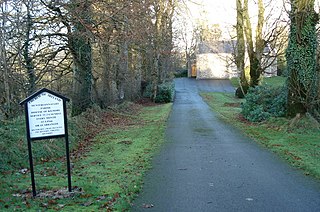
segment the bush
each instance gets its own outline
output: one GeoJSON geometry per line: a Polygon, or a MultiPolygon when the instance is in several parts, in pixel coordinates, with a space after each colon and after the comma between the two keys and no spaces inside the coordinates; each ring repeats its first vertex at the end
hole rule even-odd
{"type": "Polygon", "coordinates": [[[151,98],[152,96],[152,84],[150,83],[148,83],[143,92],[142,96],[145,98],[151,98]]]}
{"type": "Polygon", "coordinates": [[[159,85],[158,88],[158,92],[156,97],[155,100],[156,103],[165,103],[172,102],[174,98],[174,83],[172,82],[166,82],[164,83],[159,85]]]}
{"type": "Polygon", "coordinates": [[[188,77],[188,70],[179,70],[174,73],[174,77],[177,78],[188,77]]]}
{"type": "Polygon", "coordinates": [[[246,96],[246,101],[242,105],[242,112],[241,112],[246,119],[252,122],[259,122],[267,119],[271,117],[280,117],[286,115],[286,93],[284,88],[272,88],[268,86],[258,86],[254,88],[249,88],[248,92],[246,96]]]}

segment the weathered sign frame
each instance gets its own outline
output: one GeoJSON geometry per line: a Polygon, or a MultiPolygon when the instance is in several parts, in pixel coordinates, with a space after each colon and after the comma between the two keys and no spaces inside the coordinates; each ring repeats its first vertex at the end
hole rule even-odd
{"type": "MultiPolygon", "coordinates": [[[[43,88],[28,97],[21,102],[20,101],[20,105],[23,105],[25,109],[25,114],[27,134],[28,151],[29,157],[30,170],[31,174],[32,191],[34,198],[36,195],[36,188],[35,184],[33,164],[32,149],[32,145],[31,141],[36,140],[51,139],[65,137],[66,153],[67,162],[68,184],[68,190],[70,193],[72,189],[71,186],[71,173],[70,162],[69,147],[68,132],[67,115],[66,102],[71,100],[70,99],[59,94],[46,88],[43,88]],[[50,133],[53,135],[42,135],[44,136],[38,135],[32,137],[30,132],[32,131],[34,126],[30,126],[30,116],[29,112],[30,108],[29,109],[28,103],[36,100],[41,98],[41,96],[45,96],[45,93],[57,98],[54,100],[60,101],[61,98],[62,104],[62,111],[63,125],[64,129],[62,133],[55,134],[54,132],[50,133]]],[[[45,111],[41,111],[45,116],[50,115],[45,113],[45,111]]]]}

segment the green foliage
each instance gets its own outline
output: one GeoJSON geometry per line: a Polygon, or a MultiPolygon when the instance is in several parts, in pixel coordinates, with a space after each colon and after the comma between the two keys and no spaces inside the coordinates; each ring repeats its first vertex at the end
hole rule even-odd
{"type": "Polygon", "coordinates": [[[174,83],[172,82],[166,82],[164,83],[159,85],[158,88],[158,92],[156,97],[155,100],[156,103],[167,103],[172,102],[174,98],[174,94],[175,90],[174,89],[174,83]]]}
{"type": "Polygon", "coordinates": [[[288,115],[294,116],[298,113],[304,113],[314,109],[318,90],[318,75],[316,67],[317,62],[316,60],[317,38],[316,26],[318,22],[318,14],[315,13],[312,4],[311,0],[307,11],[299,12],[298,8],[293,7],[290,17],[291,21],[289,42],[286,54],[288,77],[288,115]]]}
{"type": "Polygon", "coordinates": [[[143,92],[142,96],[145,98],[151,98],[152,96],[152,85],[150,82],[146,87],[144,91],[143,92]]]}
{"type": "Polygon", "coordinates": [[[174,77],[177,78],[188,77],[188,70],[179,70],[174,73],[174,77]]]}
{"type": "Polygon", "coordinates": [[[242,112],[241,112],[246,119],[252,122],[258,122],[266,120],[271,117],[280,117],[286,115],[286,91],[282,88],[273,88],[266,86],[257,86],[257,87],[249,89],[246,97],[246,101],[242,105],[242,112]]]}

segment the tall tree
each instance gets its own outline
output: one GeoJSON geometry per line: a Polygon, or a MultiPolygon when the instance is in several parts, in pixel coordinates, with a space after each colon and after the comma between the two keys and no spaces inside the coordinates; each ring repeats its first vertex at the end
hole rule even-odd
{"type": "Polygon", "coordinates": [[[0,102],[3,102],[4,106],[4,110],[3,111],[6,117],[7,119],[11,113],[11,92],[9,84],[9,78],[10,74],[9,73],[10,71],[7,62],[7,54],[5,39],[6,41],[6,25],[5,27],[8,18],[7,15],[7,11],[8,11],[7,7],[7,3],[6,1],[1,3],[1,14],[2,14],[0,26],[0,65],[1,69],[3,72],[3,85],[4,89],[3,94],[4,92],[3,98],[0,102]]]}
{"type": "Polygon", "coordinates": [[[74,74],[73,83],[72,110],[72,115],[78,115],[83,112],[91,106],[92,102],[92,53],[91,40],[89,35],[88,28],[90,28],[92,15],[91,9],[91,5],[89,0],[81,1],[83,0],[74,0],[69,4],[70,11],[73,15],[72,23],[74,30],[69,36],[68,44],[73,57],[73,70],[74,74]]]}
{"type": "Polygon", "coordinates": [[[162,62],[164,62],[162,59],[166,57],[165,54],[171,54],[172,46],[172,20],[176,4],[176,0],[159,0],[153,1],[152,8],[153,6],[155,24],[154,22],[154,33],[153,42],[154,46],[153,63],[154,63],[152,71],[152,99],[155,100],[158,90],[158,84],[160,84],[163,79],[162,78],[163,72],[168,71],[164,67],[162,62]]]}
{"type": "Polygon", "coordinates": [[[264,49],[266,44],[264,40],[263,39],[263,33],[262,33],[264,22],[264,11],[265,11],[264,7],[263,0],[258,0],[258,23],[256,28],[256,32],[255,41],[254,43],[252,28],[249,13],[249,9],[248,0],[244,0],[243,14],[244,20],[245,29],[244,30],[246,38],[247,45],[247,49],[250,63],[250,86],[254,87],[258,85],[260,81],[262,72],[262,68],[261,63],[263,52],[264,49]]]}
{"type": "Polygon", "coordinates": [[[237,69],[240,74],[240,85],[238,89],[236,91],[236,96],[242,98],[243,98],[247,91],[249,86],[245,71],[245,45],[244,30],[244,26],[243,7],[242,0],[236,0],[237,16],[236,30],[237,34],[236,59],[236,63],[237,69]]]}
{"type": "Polygon", "coordinates": [[[289,41],[286,54],[288,75],[287,83],[288,89],[287,103],[289,116],[294,116],[298,113],[312,112],[315,108],[319,83],[319,77],[317,71],[316,51],[317,47],[317,41],[316,26],[318,22],[318,15],[314,9],[315,0],[291,0],[290,22],[291,20],[290,29],[289,41]]]}
{"type": "Polygon", "coordinates": [[[29,0],[25,0],[24,2],[26,9],[26,20],[25,37],[23,53],[24,60],[27,73],[28,82],[27,86],[28,92],[29,95],[35,92],[36,86],[36,82],[37,78],[36,76],[34,62],[33,60],[30,52],[32,47],[31,41],[32,37],[31,36],[33,25],[34,25],[33,20],[31,13],[31,9],[33,6],[33,2],[29,0]]]}

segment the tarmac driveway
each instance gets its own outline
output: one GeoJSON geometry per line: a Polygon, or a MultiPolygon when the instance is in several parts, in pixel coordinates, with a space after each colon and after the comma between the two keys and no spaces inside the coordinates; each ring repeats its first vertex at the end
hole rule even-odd
{"type": "Polygon", "coordinates": [[[171,114],[168,121],[168,127],[166,133],[167,141],[160,153],[154,160],[153,169],[149,171],[145,178],[145,182],[143,191],[133,204],[132,211],[157,211],[162,212],[181,211],[185,212],[192,211],[219,211],[304,211],[308,212],[315,211],[320,211],[320,183],[309,177],[304,176],[301,172],[290,167],[283,161],[276,156],[257,144],[237,130],[220,121],[197,93],[201,91],[235,92],[229,81],[219,80],[207,80],[203,81],[183,78],[176,80],[176,97],[171,114]]]}

